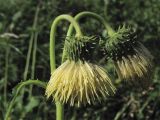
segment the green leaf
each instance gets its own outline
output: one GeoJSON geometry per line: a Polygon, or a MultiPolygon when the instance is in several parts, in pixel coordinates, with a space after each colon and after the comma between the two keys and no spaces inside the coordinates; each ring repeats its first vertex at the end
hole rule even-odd
{"type": "Polygon", "coordinates": [[[25,106],[25,111],[27,112],[31,112],[33,109],[34,108],[38,106],[40,102],[39,100],[34,97],[30,97],[32,98],[28,101],[30,102],[25,106]]]}

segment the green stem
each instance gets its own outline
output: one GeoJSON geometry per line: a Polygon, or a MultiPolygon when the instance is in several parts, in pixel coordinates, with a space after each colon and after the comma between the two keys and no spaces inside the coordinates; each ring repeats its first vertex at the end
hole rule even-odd
{"type": "MultiPolygon", "coordinates": [[[[33,41],[34,39],[33,47],[32,60],[31,73],[31,79],[34,79],[35,75],[35,71],[36,57],[37,47],[37,43],[38,31],[36,29],[37,23],[38,23],[38,19],[39,9],[40,11],[39,5],[36,10],[34,22],[35,24],[34,28],[35,26],[34,30],[35,28],[36,32],[35,30],[34,35],[33,41]]],[[[31,84],[29,91],[29,97],[33,96],[32,95],[32,86],[31,84]]]]}
{"type": "MultiPolygon", "coordinates": [[[[112,27],[99,15],[93,12],[85,11],[83,12],[81,12],[74,17],[75,20],[78,21],[82,18],[85,17],[91,17],[97,20],[104,25],[104,26],[107,31],[109,36],[113,35],[115,32],[113,28],[112,30],[112,27]]],[[[72,23],[69,27],[67,34],[67,36],[71,36],[73,32],[73,26],[72,23]]],[[[63,61],[65,59],[66,55],[65,52],[66,54],[65,49],[64,47],[63,56],[62,58],[64,58],[63,61]]]]}
{"type": "Polygon", "coordinates": [[[35,35],[34,40],[35,38],[33,52],[32,56],[32,60],[31,73],[31,79],[34,79],[35,75],[35,70],[36,58],[37,44],[38,32],[36,32],[35,35]]]}
{"type": "Polygon", "coordinates": [[[7,104],[7,88],[8,74],[9,60],[10,47],[9,46],[8,39],[7,42],[6,50],[5,63],[5,70],[4,83],[4,103],[7,104]]]}
{"type": "MultiPolygon", "coordinates": [[[[35,77],[35,72],[36,58],[37,46],[37,42],[38,32],[35,33],[34,41],[33,52],[32,56],[32,60],[31,73],[31,79],[34,79],[35,77]]],[[[32,85],[30,87],[29,94],[30,98],[32,95],[32,85]]]]}
{"type": "Polygon", "coordinates": [[[27,78],[28,71],[30,62],[31,54],[34,40],[35,32],[37,26],[38,16],[39,11],[39,7],[37,7],[37,8],[34,19],[33,26],[32,27],[33,31],[32,31],[30,40],[28,50],[26,63],[23,77],[23,80],[26,80],[27,78]]]}
{"type": "MultiPolygon", "coordinates": [[[[107,31],[109,36],[113,34],[114,32],[115,34],[115,32],[109,24],[99,15],[93,12],[85,11],[86,12],[82,12],[78,14],[74,17],[76,21],[79,21],[81,18],[86,17],[91,17],[97,20],[103,24],[107,31]]],[[[70,25],[68,31],[67,35],[71,35],[73,31],[73,25],[70,25]]]]}
{"type": "MultiPolygon", "coordinates": [[[[36,31],[34,32],[34,36],[33,41],[34,39],[33,48],[32,60],[31,73],[31,79],[34,79],[35,75],[35,69],[36,57],[37,43],[38,32],[36,31]]],[[[34,23],[34,29],[36,29],[37,24],[38,20],[38,16],[40,8],[39,9],[39,5],[36,10],[34,21],[35,25],[34,23]]],[[[32,93],[32,86],[31,84],[29,92],[29,96],[31,97],[32,93]]]]}
{"type": "Polygon", "coordinates": [[[31,37],[29,43],[28,51],[27,56],[26,65],[25,63],[25,68],[23,76],[23,77],[24,82],[27,78],[28,71],[30,62],[31,52],[33,43],[34,35],[32,32],[31,37]]]}
{"type": "Polygon", "coordinates": [[[4,120],[9,120],[9,118],[10,114],[15,102],[16,98],[20,92],[23,87],[29,85],[36,85],[45,89],[46,87],[46,83],[38,80],[30,80],[23,82],[19,83],[16,87],[16,89],[17,87],[16,92],[13,98],[10,103],[6,113],[5,118],[4,120]]]}
{"type": "MultiPolygon", "coordinates": [[[[77,34],[75,35],[80,36],[82,35],[82,32],[81,32],[79,24],[74,20],[74,18],[69,15],[61,15],[57,17],[56,18],[53,22],[51,27],[50,36],[50,61],[51,73],[56,69],[55,54],[55,37],[58,24],[61,20],[66,20],[70,22],[74,27],[76,31],[77,34]]],[[[62,104],[63,103],[61,103],[58,101],[56,101],[56,120],[63,120],[64,118],[64,108],[62,104]]],[[[62,63],[64,59],[65,58],[62,58],[62,63]]]]}

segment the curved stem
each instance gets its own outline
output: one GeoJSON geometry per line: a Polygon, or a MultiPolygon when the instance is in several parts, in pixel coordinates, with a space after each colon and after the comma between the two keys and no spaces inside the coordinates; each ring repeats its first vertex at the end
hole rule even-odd
{"type": "MultiPolygon", "coordinates": [[[[78,14],[73,18],[77,21],[78,21],[82,18],[85,17],[91,17],[98,20],[98,21],[102,23],[107,31],[109,36],[110,36],[115,33],[114,29],[112,29],[112,27],[99,15],[93,12],[85,11],[83,12],[82,12],[78,14]]],[[[67,36],[71,36],[73,32],[73,26],[72,23],[69,27],[67,34],[67,36]]],[[[65,51],[65,46],[64,48],[62,58],[63,58],[62,61],[64,61],[66,56],[65,51]]]]}
{"type": "Polygon", "coordinates": [[[27,80],[29,81],[22,82],[16,86],[17,90],[16,88],[16,92],[13,98],[10,103],[6,113],[5,118],[4,120],[9,120],[9,116],[10,114],[16,99],[16,98],[23,87],[27,85],[36,85],[43,88],[46,88],[46,83],[38,80],[27,80]]]}
{"type": "MultiPolygon", "coordinates": [[[[115,34],[115,32],[109,24],[99,15],[93,12],[85,11],[86,12],[82,12],[78,14],[74,17],[76,21],[79,21],[81,18],[86,17],[91,17],[96,19],[103,24],[107,31],[109,36],[113,34],[114,32],[115,34]]],[[[71,25],[70,24],[67,35],[71,35],[73,31],[73,26],[71,25]]]]}
{"type": "Polygon", "coordinates": [[[51,72],[52,72],[56,69],[55,62],[55,37],[58,23],[62,20],[66,20],[70,22],[74,27],[76,31],[77,34],[75,35],[80,36],[82,35],[82,32],[81,32],[79,24],[74,20],[74,18],[69,15],[61,15],[57,17],[53,22],[51,27],[50,36],[50,60],[51,72]]]}
{"type": "MultiPolygon", "coordinates": [[[[56,69],[55,54],[55,37],[58,23],[62,20],[66,20],[70,22],[74,27],[76,31],[76,35],[79,36],[83,35],[82,34],[82,32],[81,32],[79,24],[74,20],[74,18],[69,15],[61,15],[57,17],[56,18],[53,22],[51,27],[50,38],[50,62],[51,72],[52,72],[56,69]]],[[[56,120],[63,120],[64,116],[64,112],[63,108],[64,109],[62,104],[58,101],[56,101],[56,120]]],[[[64,59],[62,56],[62,63],[64,59]]],[[[62,52],[65,53],[65,51],[62,52]]]]}

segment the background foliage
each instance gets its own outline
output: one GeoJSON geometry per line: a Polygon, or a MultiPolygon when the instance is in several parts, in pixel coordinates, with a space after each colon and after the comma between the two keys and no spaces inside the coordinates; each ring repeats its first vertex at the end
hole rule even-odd
{"type": "MultiPolygon", "coordinates": [[[[81,120],[123,120],[160,120],[160,60],[160,17],[159,13],[160,9],[160,0],[0,0],[0,120],[3,120],[9,102],[14,95],[13,88],[20,82],[31,78],[34,79],[39,79],[44,81],[48,81],[50,76],[49,57],[49,33],[51,24],[55,17],[63,13],[74,15],[82,11],[88,10],[89,11],[95,12],[101,15],[116,29],[124,23],[128,24],[137,29],[139,36],[139,41],[142,41],[155,57],[154,61],[155,65],[155,69],[152,70],[153,72],[152,82],[148,90],[144,90],[139,87],[122,83],[117,77],[110,61],[107,65],[103,65],[108,69],[110,75],[114,78],[114,82],[118,88],[117,94],[115,96],[107,98],[105,102],[91,106],[81,107],[81,108],[65,106],[65,116],[66,120],[74,119],[81,120]],[[28,50],[31,43],[33,45],[28,73],[24,74],[28,50]],[[34,57],[36,55],[36,60],[34,66],[34,57]]],[[[55,120],[55,107],[52,101],[47,101],[44,95],[44,90],[33,86],[33,90],[31,87],[26,87],[22,93],[17,97],[16,102],[12,111],[11,120],[18,120],[22,119],[27,120],[55,120]]],[[[104,29],[97,21],[89,19],[83,19],[80,21],[83,28],[84,33],[89,35],[105,33],[104,29]]],[[[65,23],[60,23],[57,36],[57,44],[56,49],[57,61],[57,65],[59,65],[65,35],[68,28],[68,23],[64,22],[65,23]]]]}

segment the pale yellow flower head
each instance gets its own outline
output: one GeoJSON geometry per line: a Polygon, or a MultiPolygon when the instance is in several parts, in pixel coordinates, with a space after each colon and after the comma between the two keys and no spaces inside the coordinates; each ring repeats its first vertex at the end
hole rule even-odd
{"type": "MultiPolygon", "coordinates": [[[[118,31],[108,38],[106,41],[105,47],[108,53],[109,59],[110,57],[113,61],[117,72],[119,77],[122,79],[128,80],[132,80],[134,81],[146,78],[145,76],[151,75],[151,73],[153,57],[146,47],[139,42],[137,40],[137,36],[136,31],[135,31],[129,27],[126,27],[124,24],[124,26],[119,28],[118,31]]],[[[149,77],[148,78],[149,80],[149,77]]]]}
{"type": "Polygon", "coordinates": [[[107,97],[107,96],[112,95],[115,93],[115,88],[107,74],[102,67],[99,66],[90,61],[91,57],[90,59],[91,54],[87,45],[90,42],[88,38],[84,38],[82,39],[71,39],[70,41],[66,41],[66,44],[67,60],[58,67],[51,75],[50,81],[48,83],[46,90],[46,96],[49,98],[51,95],[53,98],[53,100],[57,100],[61,102],[62,103],[67,103],[71,105],[71,106],[78,105],[78,106],[82,105],[91,104],[96,102],[100,102],[107,97]]]}
{"type": "Polygon", "coordinates": [[[116,61],[114,61],[115,66],[118,73],[121,78],[127,79],[131,79],[133,80],[139,78],[146,78],[144,77],[149,75],[152,68],[152,63],[153,57],[150,53],[141,43],[137,43],[137,45],[134,49],[135,54],[128,54],[125,58],[124,56],[120,59],[116,61]]]}
{"type": "Polygon", "coordinates": [[[67,61],[57,68],[55,72],[52,73],[51,77],[46,89],[46,93],[47,97],[48,97],[52,96],[54,100],[58,100],[62,102],[63,103],[68,103],[72,106],[76,104],[79,106],[82,104],[85,105],[88,103],[89,104],[99,101],[99,102],[103,99],[104,99],[109,95],[113,95],[115,92],[115,88],[111,82],[111,81],[108,76],[105,72],[103,68],[97,65],[91,63],[79,61],[75,62],[76,61],[71,61],[67,60],[67,61]]]}

